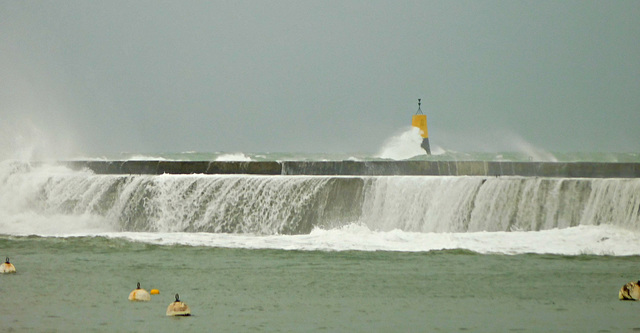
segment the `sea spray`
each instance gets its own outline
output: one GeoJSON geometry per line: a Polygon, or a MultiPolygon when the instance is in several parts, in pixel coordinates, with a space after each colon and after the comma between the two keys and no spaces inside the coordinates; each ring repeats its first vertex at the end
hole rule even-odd
{"type": "Polygon", "coordinates": [[[509,132],[505,136],[509,140],[512,150],[519,152],[528,156],[531,161],[557,162],[558,160],[553,154],[527,141],[519,135],[515,133],[509,132]]]}
{"type": "Polygon", "coordinates": [[[101,185],[91,180],[92,172],[73,171],[61,166],[49,165],[34,167],[27,163],[18,161],[1,161],[0,166],[0,233],[27,235],[31,234],[48,235],[59,235],[82,234],[113,231],[117,230],[109,217],[104,215],[93,212],[74,211],[73,207],[78,205],[81,200],[87,200],[95,202],[100,197],[99,193],[105,190],[101,185]]]}
{"type": "Polygon", "coordinates": [[[380,151],[376,156],[380,158],[398,160],[404,160],[420,155],[427,155],[423,148],[421,148],[422,138],[420,134],[420,129],[416,127],[411,127],[404,130],[400,133],[388,139],[383,145],[380,151]]]}
{"type": "Polygon", "coordinates": [[[251,161],[252,159],[244,154],[242,153],[230,153],[228,154],[223,154],[218,156],[215,160],[218,161],[251,161]]]}

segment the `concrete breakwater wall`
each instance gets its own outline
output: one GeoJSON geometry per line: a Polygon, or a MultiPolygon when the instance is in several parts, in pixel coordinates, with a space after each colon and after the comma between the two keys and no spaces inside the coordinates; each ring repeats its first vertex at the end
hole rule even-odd
{"type": "Polygon", "coordinates": [[[359,175],[381,176],[404,175],[441,176],[514,176],[537,177],[594,178],[640,178],[640,163],[569,162],[507,162],[485,161],[285,161],[281,162],[271,161],[253,161],[249,162],[223,161],[67,161],[62,163],[73,169],[79,170],[87,168],[98,174],[148,174],[152,175],[167,174],[238,174],[271,175],[359,175]]]}

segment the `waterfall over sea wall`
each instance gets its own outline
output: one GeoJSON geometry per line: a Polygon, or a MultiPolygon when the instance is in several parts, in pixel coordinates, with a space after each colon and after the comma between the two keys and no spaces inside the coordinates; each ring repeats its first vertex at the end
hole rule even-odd
{"type": "Polygon", "coordinates": [[[613,179],[459,176],[297,176],[227,175],[99,175],[89,171],[75,171],[62,167],[31,167],[27,165],[4,164],[0,176],[0,214],[9,224],[27,216],[47,216],[56,215],[97,217],[118,231],[165,231],[272,234],[308,234],[315,228],[331,229],[351,224],[365,225],[374,230],[386,231],[396,229],[419,232],[533,231],[576,226],[606,224],[636,229],[640,223],[640,179],[622,178],[613,179]]]}

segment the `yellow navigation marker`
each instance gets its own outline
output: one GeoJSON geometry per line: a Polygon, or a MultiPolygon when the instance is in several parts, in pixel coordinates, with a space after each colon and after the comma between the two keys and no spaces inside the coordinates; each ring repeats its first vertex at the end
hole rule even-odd
{"type": "Polygon", "coordinates": [[[430,149],[428,132],[427,123],[427,116],[422,113],[421,107],[421,99],[418,99],[418,105],[419,107],[415,114],[412,118],[412,126],[420,129],[420,133],[423,139],[421,146],[429,155],[431,154],[430,149]]]}
{"type": "Polygon", "coordinates": [[[189,306],[183,302],[182,303],[179,299],[179,294],[175,294],[175,301],[169,304],[166,311],[166,315],[169,316],[190,316],[191,312],[189,306]]]}
{"type": "Polygon", "coordinates": [[[159,290],[157,289],[151,289],[150,292],[151,295],[155,295],[160,294],[159,290]]]}
{"type": "Polygon", "coordinates": [[[0,273],[16,273],[16,270],[14,265],[10,263],[9,258],[10,257],[6,257],[6,261],[0,265],[0,273]]]}
{"type": "Polygon", "coordinates": [[[131,301],[150,301],[150,296],[149,292],[144,289],[140,288],[140,284],[139,281],[137,284],[137,288],[132,291],[129,295],[128,299],[131,301]]]}

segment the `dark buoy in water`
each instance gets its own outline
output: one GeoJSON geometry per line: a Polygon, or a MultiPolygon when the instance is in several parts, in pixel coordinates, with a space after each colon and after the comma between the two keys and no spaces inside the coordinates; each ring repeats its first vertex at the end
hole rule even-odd
{"type": "Polygon", "coordinates": [[[128,299],[131,301],[150,301],[151,298],[149,292],[144,289],[140,288],[140,284],[138,281],[137,286],[137,288],[132,291],[129,295],[128,299]]]}
{"type": "Polygon", "coordinates": [[[420,133],[423,139],[421,146],[426,152],[429,156],[431,154],[428,134],[427,121],[427,116],[422,112],[421,107],[421,99],[418,99],[418,109],[415,114],[412,118],[412,126],[420,129],[420,133]]]}
{"type": "Polygon", "coordinates": [[[16,273],[16,270],[14,265],[10,263],[9,257],[6,257],[6,261],[0,265],[0,273],[16,273]]]}
{"type": "Polygon", "coordinates": [[[175,294],[175,301],[169,304],[166,313],[167,316],[190,316],[191,314],[189,306],[183,302],[179,300],[179,294],[175,294]]]}

